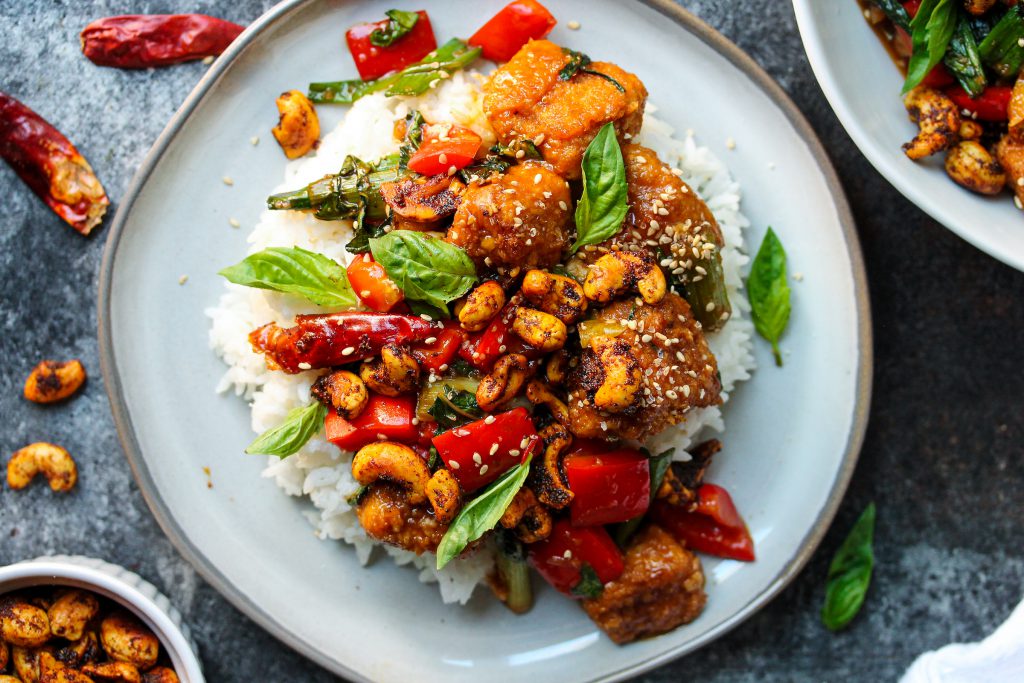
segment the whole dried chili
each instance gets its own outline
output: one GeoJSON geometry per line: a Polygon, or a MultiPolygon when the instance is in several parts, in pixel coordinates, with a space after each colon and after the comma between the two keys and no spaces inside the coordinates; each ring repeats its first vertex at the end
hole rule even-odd
{"type": "Polygon", "coordinates": [[[105,191],[88,163],[64,135],[32,110],[11,96],[0,91],[0,155],[32,190],[57,214],[80,233],[87,234],[101,222],[109,204],[105,191]]]}
{"type": "Polygon", "coordinates": [[[169,65],[221,54],[245,27],[221,19],[199,14],[177,15],[126,15],[103,18],[90,23],[80,34],[83,54],[96,65],[126,68],[144,68],[169,65]]]}

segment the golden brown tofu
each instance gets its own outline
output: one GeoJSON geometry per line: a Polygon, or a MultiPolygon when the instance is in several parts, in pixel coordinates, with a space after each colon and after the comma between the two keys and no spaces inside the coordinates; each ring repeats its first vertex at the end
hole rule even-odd
{"type": "Polygon", "coordinates": [[[546,40],[528,42],[510,61],[495,72],[484,88],[484,110],[501,143],[508,144],[519,138],[534,140],[546,161],[562,176],[568,179],[580,179],[582,155],[603,124],[614,122],[621,143],[638,133],[641,127],[647,92],[642,82],[634,75],[611,63],[594,61],[587,68],[612,78],[623,87],[622,93],[606,78],[578,71],[570,80],[560,80],[559,73],[571,59],[558,45],[546,40]]]}
{"type": "Polygon", "coordinates": [[[1011,133],[1003,136],[995,147],[995,151],[998,161],[1005,171],[1006,175],[1006,185],[1020,201],[1024,201],[1024,162],[1024,141],[1018,140],[1015,135],[1011,133]]]}
{"type": "Polygon", "coordinates": [[[447,235],[447,241],[463,248],[481,270],[517,267],[550,267],[559,263],[573,236],[572,214],[570,210],[571,197],[568,184],[544,163],[528,162],[510,168],[506,173],[473,183],[466,189],[447,235]]]}
{"type": "Polygon", "coordinates": [[[716,362],[699,325],[693,317],[690,307],[682,297],[669,292],[660,303],[639,305],[634,298],[616,301],[597,313],[595,318],[608,331],[617,332],[615,347],[639,368],[640,386],[628,407],[613,414],[600,411],[595,405],[595,396],[606,381],[606,370],[601,359],[593,349],[584,349],[577,366],[568,377],[569,429],[578,437],[615,439],[620,436],[629,439],[644,440],[670,426],[683,422],[691,409],[719,404],[721,387],[716,362]]]}
{"type": "Polygon", "coordinates": [[[689,551],[667,532],[655,525],[647,525],[633,538],[626,551],[624,572],[618,579],[606,584],[600,597],[583,601],[582,606],[593,621],[616,643],[622,644],[668,632],[682,624],[691,622],[701,613],[706,602],[704,590],[705,579],[699,558],[689,551]]]}
{"type": "Polygon", "coordinates": [[[432,515],[426,505],[410,505],[404,491],[394,486],[386,484],[377,484],[372,486],[363,494],[356,508],[359,519],[367,534],[373,539],[414,552],[418,555],[424,552],[435,552],[447,528],[432,515]]]}

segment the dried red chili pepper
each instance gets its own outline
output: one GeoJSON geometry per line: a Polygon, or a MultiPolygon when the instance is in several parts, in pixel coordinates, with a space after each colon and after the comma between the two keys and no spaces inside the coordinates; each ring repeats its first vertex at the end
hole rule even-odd
{"type": "Polygon", "coordinates": [[[83,54],[96,65],[126,68],[144,68],[169,65],[221,54],[245,27],[221,19],[199,14],[176,15],[128,15],[103,18],[90,23],[80,34],[83,54]]]}
{"type": "Polygon", "coordinates": [[[100,223],[109,204],[105,191],[88,163],[65,136],[31,109],[7,94],[0,92],[0,155],[29,187],[57,214],[80,233],[87,234],[100,223]]]}

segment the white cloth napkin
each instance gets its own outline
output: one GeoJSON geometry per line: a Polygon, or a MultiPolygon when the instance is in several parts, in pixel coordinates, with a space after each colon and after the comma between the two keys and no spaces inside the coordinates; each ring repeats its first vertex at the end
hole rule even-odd
{"type": "Polygon", "coordinates": [[[905,673],[900,683],[989,683],[995,681],[1024,681],[1024,602],[1022,602],[996,631],[980,642],[963,644],[957,643],[920,655],[905,673]]]}

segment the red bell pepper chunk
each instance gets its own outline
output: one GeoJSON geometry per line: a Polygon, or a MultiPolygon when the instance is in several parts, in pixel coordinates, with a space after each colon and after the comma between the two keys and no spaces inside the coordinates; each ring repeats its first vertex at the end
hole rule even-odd
{"type": "Polygon", "coordinates": [[[755,561],[754,544],[746,525],[736,509],[730,496],[724,488],[711,484],[704,484],[699,488],[697,509],[691,512],[682,507],[670,505],[660,501],[655,503],[652,513],[653,519],[693,550],[720,557],[744,561],[755,561]]]}
{"type": "Polygon", "coordinates": [[[347,269],[347,277],[354,291],[363,304],[375,311],[382,312],[390,311],[405,298],[402,290],[389,278],[383,266],[376,262],[370,254],[364,254],[355,258],[349,265],[347,269]]]}
{"type": "MultiPolygon", "coordinates": [[[[922,80],[921,85],[932,88],[940,89],[955,83],[955,78],[942,63],[938,63],[922,80]]],[[[892,43],[895,51],[901,57],[910,58],[913,53],[913,41],[909,33],[903,29],[896,26],[892,43]]],[[[902,5],[912,19],[919,11],[921,0],[910,0],[902,5]]]]}
{"type": "Polygon", "coordinates": [[[474,160],[482,142],[481,137],[471,130],[454,124],[443,123],[424,125],[421,146],[408,160],[408,167],[417,173],[429,176],[450,173],[452,168],[459,170],[469,165],[474,160]]]}
{"type": "Polygon", "coordinates": [[[650,474],[648,458],[638,451],[630,449],[620,449],[609,452],[599,453],[582,452],[568,455],[563,461],[568,484],[574,495],[570,508],[572,524],[576,526],[604,525],[626,521],[646,513],[650,502],[650,474]]]}
{"type": "Polygon", "coordinates": [[[433,443],[442,461],[448,468],[464,492],[470,493],[494,481],[502,474],[525,459],[540,441],[527,409],[520,407],[504,413],[488,417],[447,431],[433,438],[433,443]]]}
{"type": "Polygon", "coordinates": [[[422,342],[413,346],[410,351],[422,367],[431,372],[440,373],[453,361],[466,337],[466,333],[459,327],[458,323],[446,321],[443,329],[436,334],[432,343],[422,342]]]}
{"type": "Polygon", "coordinates": [[[429,18],[426,12],[421,10],[417,12],[420,18],[411,31],[386,47],[375,46],[370,41],[370,36],[375,30],[386,28],[390,20],[358,24],[349,29],[346,34],[346,39],[349,50],[352,55],[361,79],[365,81],[376,79],[420,60],[437,47],[437,45],[429,18]]]}
{"type": "Polygon", "coordinates": [[[497,62],[509,61],[529,40],[538,40],[548,35],[558,21],[544,6],[534,0],[517,0],[508,4],[478,30],[468,41],[469,45],[482,47],[484,58],[497,62]]]}
{"type": "Polygon", "coordinates": [[[961,110],[966,110],[979,120],[996,122],[1007,121],[1009,117],[1008,109],[1012,95],[1012,87],[1006,86],[987,86],[979,97],[972,99],[968,93],[960,86],[949,87],[945,92],[961,110]]]}
{"type": "Polygon", "coordinates": [[[570,595],[582,578],[581,570],[584,563],[592,567],[600,581],[605,584],[620,577],[624,570],[623,554],[603,526],[573,527],[567,519],[561,518],[554,523],[551,534],[545,539],[529,546],[529,562],[558,591],[570,595]]]}
{"type": "Polygon", "coordinates": [[[528,346],[516,335],[511,331],[511,321],[514,308],[506,307],[499,315],[494,318],[486,329],[470,337],[461,347],[459,353],[460,357],[477,369],[486,372],[490,370],[498,358],[508,353],[523,353],[529,358],[538,356],[536,350],[528,346]]]}
{"type": "Polygon", "coordinates": [[[415,415],[415,398],[407,396],[389,397],[377,394],[370,394],[369,402],[363,412],[353,420],[348,420],[340,416],[333,410],[329,411],[325,421],[326,439],[343,450],[354,451],[366,445],[383,439],[410,444],[416,443],[420,435],[418,426],[413,422],[415,415]]]}

